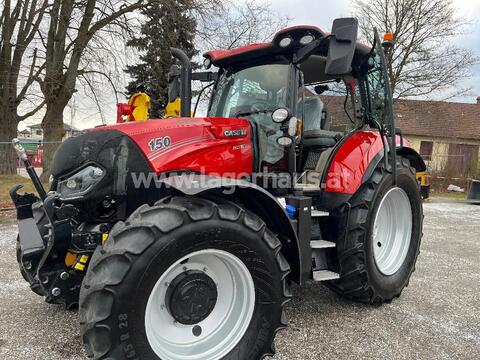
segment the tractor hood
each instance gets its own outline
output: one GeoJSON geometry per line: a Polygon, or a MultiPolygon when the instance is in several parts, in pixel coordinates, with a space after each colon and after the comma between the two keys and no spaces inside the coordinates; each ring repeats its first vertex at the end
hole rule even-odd
{"type": "Polygon", "coordinates": [[[253,166],[253,150],[251,138],[251,127],[248,121],[244,119],[214,118],[180,118],[151,120],[144,122],[126,123],[109,126],[103,126],[88,130],[76,137],[66,140],[60,147],[55,155],[52,170],[53,177],[60,177],[80,167],[86,162],[96,162],[104,166],[107,170],[114,169],[122,154],[126,155],[122,161],[126,161],[130,172],[148,167],[148,171],[158,173],[174,171],[190,171],[199,173],[219,175],[226,175],[251,173],[253,166]]]}

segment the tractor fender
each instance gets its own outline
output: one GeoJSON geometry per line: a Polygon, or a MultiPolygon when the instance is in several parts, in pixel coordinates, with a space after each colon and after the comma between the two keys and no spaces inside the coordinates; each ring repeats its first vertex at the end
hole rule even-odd
{"type": "MultiPolygon", "coordinates": [[[[357,131],[350,136],[335,150],[328,166],[328,170],[324,178],[326,193],[351,195],[355,194],[363,183],[368,180],[376,167],[383,158],[384,154],[381,136],[377,131],[357,131]]],[[[418,171],[425,171],[426,167],[424,162],[420,155],[405,141],[404,147],[399,145],[403,142],[399,135],[397,138],[397,154],[405,157],[410,160],[411,165],[418,171]]]]}
{"type": "Polygon", "coordinates": [[[397,148],[397,154],[408,159],[409,160],[411,165],[415,168],[417,172],[422,172],[426,171],[427,168],[425,163],[422,157],[417,151],[412,148],[407,146],[404,146],[400,148],[397,148]]]}
{"type": "Polygon", "coordinates": [[[196,174],[189,173],[169,176],[161,180],[168,190],[172,188],[187,196],[210,195],[217,197],[223,197],[228,200],[233,201],[255,214],[263,220],[268,228],[276,234],[282,244],[282,253],[289,263],[291,268],[290,278],[298,283],[302,283],[310,276],[311,264],[302,262],[300,254],[301,249],[296,232],[289,217],[284,208],[274,196],[264,189],[257,185],[247,181],[243,180],[196,174]]]}
{"type": "Polygon", "coordinates": [[[360,187],[370,166],[381,159],[383,151],[383,145],[380,133],[376,131],[357,131],[353,133],[334,150],[327,166],[327,171],[324,176],[324,190],[326,193],[350,195],[355,194],[360,187]]]}
{"type": "MultiPolygon", "coordinates": [[[[397,147],[397,154],[409,160],[411,166],[415,168],[416,172],[424,172],[426,169],[426,165],[421,155],[412,148],[407,146],[397,147]]],[[[379,163],[383,160],[384,156],[383,152],[379,152],[372,161],[368,167],[363,177],[362,184],[368,181],[372,175],[379,163]]]]}

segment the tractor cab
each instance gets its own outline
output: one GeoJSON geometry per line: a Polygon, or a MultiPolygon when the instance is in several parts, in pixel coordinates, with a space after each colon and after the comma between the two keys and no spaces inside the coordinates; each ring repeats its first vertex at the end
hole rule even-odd
{"type": "MultiPolygon", "coordinates": [[[[250,121],[254,135],[254,173],[290,173],[293,177],[292,187],[319,189],[326,180],[323,175],[336,146],[357,131],[369,126],[388,136],[395,131],[391,107],[391,97],[385,70],[382,45],[377,34],[372,48],[356,41],[358,25],[356,19],[347,18],[335,20],[331,35],[314,26],[298,26],[285,29],[277,33],[272,42],[248,45],[237,49],[208,51],[205,55],[205,68],[218,67],[218,72],[193,73],[193,79],[215,79],[207,114],[207,118],[244,118],[250,121]],[[331,113],[350,120],[348,131],[332,131],[330,127],[332,117],[331,113]]],[[[175,86],[176,91],[180,91],[181,86],[175,86]]],[[[382,142],[386,142],[386,137],[382,136],[382,142]]],[[[189,102],[189,94],[184,99],[189,102]]]]}

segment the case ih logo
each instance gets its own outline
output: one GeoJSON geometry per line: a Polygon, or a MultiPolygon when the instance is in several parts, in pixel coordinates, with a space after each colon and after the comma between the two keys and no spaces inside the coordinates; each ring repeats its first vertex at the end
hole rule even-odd
{"type": "Polygon", "coordinates": [[[241,137],[246,136],[247,132],[247,130],[245,129],[240,129],[236,130],[225,130],[224,132],[224,136],[227,137],[241,137]]]}

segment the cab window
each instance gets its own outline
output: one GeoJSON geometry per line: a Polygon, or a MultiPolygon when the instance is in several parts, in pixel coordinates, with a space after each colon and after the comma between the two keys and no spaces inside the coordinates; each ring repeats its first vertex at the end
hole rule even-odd
{"type": "Polygon", "coordinates": [[[382,124],[386,124],[388,113],[387,115],[388,106],[387,88],[388,84],[386,84],[382,65],[381,58],[377,51],[370,59],[372,66],[367,76],[368,84],[368,88],[370,96],[370,108],[371,114],[375,120],[382,124]]]}

